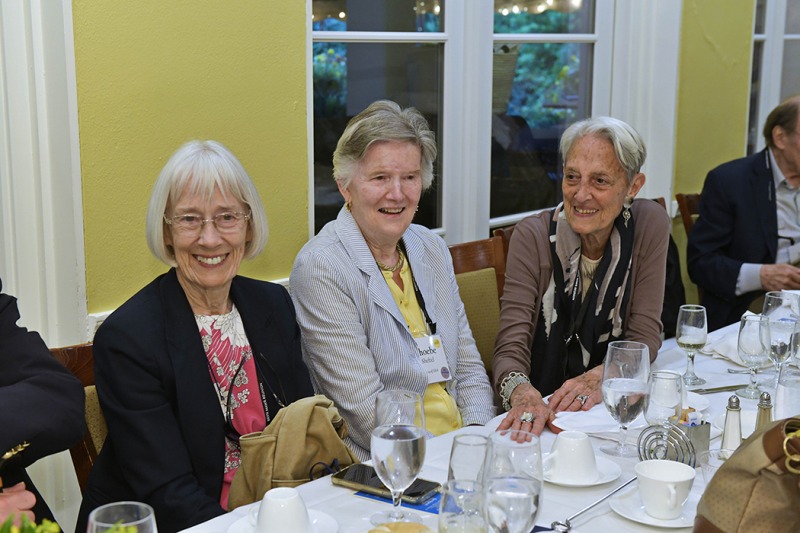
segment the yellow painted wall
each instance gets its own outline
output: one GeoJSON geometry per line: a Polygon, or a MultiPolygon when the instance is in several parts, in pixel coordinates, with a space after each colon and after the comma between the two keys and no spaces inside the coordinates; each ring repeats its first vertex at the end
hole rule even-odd
{"type": "Polygon", "coordinates": [[[305,1],[244,0],[234,3],[224,1],[156,0],[119,1],[109,0],[73,0],[73,11],[84,210],[88,311],[92,313],[114,309],[167,267],[150,256],[145,239],[145,216],[151,188],[162,166],[178,146],[190,139],[215,139],[228,146],[244,165],[259,188],[270,224],[270,239],[263,254],[242,266],[242,274],[265,279],[287,278],[295,256],[308,236],[308,185],[305,59],[305,1]]]}
{"type": "MultiPolygon", "coordinates": [[[[755,0],[683,0],[675,161],[674,191],[684,193],[700,192],[707,172],[719,164],[745,155],[750,86],[753,22],[755,0]]],[[[679,222],[673,232],[681,254],[688,301],[697,301],[695,288],[685,273],[685,256],[686,238],[679,222]]]]}

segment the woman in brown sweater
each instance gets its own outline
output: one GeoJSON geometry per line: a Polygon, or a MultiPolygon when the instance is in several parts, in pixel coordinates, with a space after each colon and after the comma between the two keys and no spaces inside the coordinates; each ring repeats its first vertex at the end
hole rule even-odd
{"type": "Polygon", "coordinates": [[[640,171],[647,153],[641,137],[628,124],[607,116],[576,122],[564,132],[560,145],[564,168],[562,186],[564,201],[555,209],[530,216],[516,226],[509,249],[504,293],[501,302],[501,319],[493,359],[494,384],[508,412],[499,429],[511,428],[540,433],[559,411],[587,410],[601,401],[602,364],[609,341],[624,339],[646,343],[653,361],[660,346],[661,314],[664,291],[666,258],[670,223],[666,212],[653,201],[633,201],[646,179],[640,171]]]}

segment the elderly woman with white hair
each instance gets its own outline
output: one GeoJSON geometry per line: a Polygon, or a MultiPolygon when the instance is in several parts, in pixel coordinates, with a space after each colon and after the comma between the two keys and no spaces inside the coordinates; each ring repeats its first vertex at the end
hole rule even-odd
{"type": "Polygon", "coordinates": [[[376,395],[384,389],[403,389],[418,392],[423,398],[427,430],[436,435],[467,425],[486,423],[494,414],[490,384],[471,333],[455,279],[450,253],[444,241],[427,228],[412,223],[422,194],[432,183],[437,144],[423,116],[413,108],[402,109],[392,101],[374,102],[349,122],[334,152],[334,176],[346,203],[339,215],[306,244],[296,258],[290,281],[303,338],[303,352],[317,390],[334,400],[348,425],[348,444],[361,459],[369,458],[376,395]]]}
{"type": "Polygon", "coordinates": [[[655,359],[660,344],[661,322],[670,221],[664,209],[652,201],[633,200],[646,180],[641,171],[647,152],[640,135],[625,122],[606,116],[579,121],[565,130],[560,143],[563,165],[563,202],[554,209],[532,215],[517,224],[510,242],[499,329],[493,359],[494,385],[509,413],[498,428],[521,429],[539,434],[559,411],[587,410],[601,401],[602,364],[609,342],[616,340],[640,341],[648,346],[651,360],[655,359]]]}
{"type": "Polygon", "coordinates": [[[240,262],[260,254],[267,240],[267,219],[255,185],[233,153],[215,141],[192,141],[179,148],[167,162],[154,186],[147,215],[147,242],[154,256],[173,268],[151,282],[109,316],[98,330],[94,342],[96,385],[109,433],[91,473],[76,531],[85,531],[89,511],[108,502],[133,499],[153,506],[160,532],[178,531],[225,513],[230,486],[240,460],[239,436],[264,429],[280,408],[313,393],[308,372],[302,360],[299,330],[289,293],[280,285],[237,276],[240,262]]]}

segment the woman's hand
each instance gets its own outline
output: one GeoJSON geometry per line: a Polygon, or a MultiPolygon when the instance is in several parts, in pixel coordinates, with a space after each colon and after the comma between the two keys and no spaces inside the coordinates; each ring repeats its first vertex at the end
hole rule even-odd
{"type": "Polygon", "coordinates": [[[574,378],[565,381],[563,385],[550,396],[549,403],[549,407],[555,412],[568,411],[589,410],[595,405],[602,402],[602,392],[601,388],[603,365],[599,365],[594,368],[574,378]]]}
{"type": "Polygon", "coordinates": [[[0,495],[0,523],[4,522],[10,515],[16,515],[15,524],[19,525],[20,515],[26,515],[30,521],[34,521],[35,518],[30,509],[35,505],[36,499],[32,492],[26,490],[24,482],[21,482],[11,487],[5,488],[0,495]]]}
{"type": "Polygon", "coordinates": [[[541,434],[546,424],[554,415],[552,410],[544,401],[540,393],[530,383],[523,383],[515,387],[510,397],[510,403],[512,407],[508,412],[506,418],[502,421],[498,427],[498,431],[507,429],[520,430],[533,433],[537,435],[541,434]],[[529,413],[533,415],[533,422],[522,421],[523,413],[529,413]]]}

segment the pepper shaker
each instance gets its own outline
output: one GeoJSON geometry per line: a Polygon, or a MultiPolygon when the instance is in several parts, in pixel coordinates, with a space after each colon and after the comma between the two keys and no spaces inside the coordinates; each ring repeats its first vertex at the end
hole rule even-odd
{"type": "Polygon", "coordinates": [[[767,392],[762,392],[759,400],[755,431],[761,430],[769,426],[772,421],[772,407],[770,394],[767,392]]]}
{"type": "Polygon", "coordinates": [[[723,449],[736,450],[742,442],[741,417],[741,412],[739,398],[733,394],[729,399],[726,410],[725,422],[722,436],[721,447],[723,449]]]}

